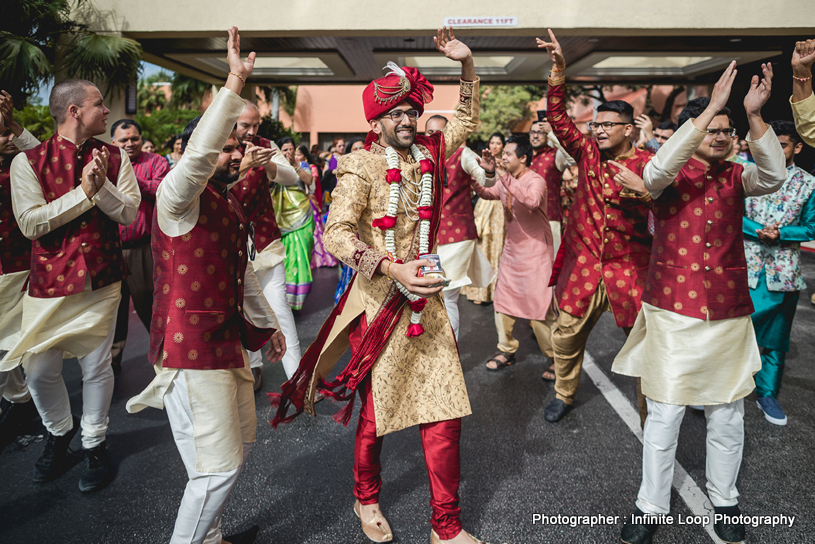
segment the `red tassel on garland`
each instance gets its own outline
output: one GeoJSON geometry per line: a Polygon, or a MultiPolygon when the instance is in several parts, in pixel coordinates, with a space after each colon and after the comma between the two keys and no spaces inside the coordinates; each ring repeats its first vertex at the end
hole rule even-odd
{"type": "Polygon", "coordinates": [[[419,216],[419,220],[430,220],[432,216],[432,207],[428,206],[419,206],[417,209],[419,216]]]}
{"type": "Polygon", "coordinates": [[[420,170],[422,175],[433,172],[434,166],[432,162],[430,160],[426,159],[422,159],[420,162],[420,170]]]}
{"type": "Polygon", "coordinates": [[[386,216],[373,220],[372,225],[374,228],[378,228],[384,231],[385,230],[392,228],[396,225],[396,217],[387,215],[386,216]]]}

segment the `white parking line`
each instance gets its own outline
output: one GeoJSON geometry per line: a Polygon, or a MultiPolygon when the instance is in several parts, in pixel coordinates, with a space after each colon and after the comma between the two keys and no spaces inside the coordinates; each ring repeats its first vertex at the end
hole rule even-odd
{"type": "MultiPolygon", "coordinates": [[[[595,363],[587,351],[584,357],[583,368],[601,393],[639,441],[643,441],[642,431],[640,427],[640,419],[638,411],[595,363]]],[[[675,466],[673,484],[684,501],[695,516],[706,516],[712,520],[713,514],[713,508],[707,496],[699,487],[680,464],[676,461],[675,466]]],[[[704,528],[715,543],[721,543],[720,539],[714,534],[712,521],[704,528]]]]}

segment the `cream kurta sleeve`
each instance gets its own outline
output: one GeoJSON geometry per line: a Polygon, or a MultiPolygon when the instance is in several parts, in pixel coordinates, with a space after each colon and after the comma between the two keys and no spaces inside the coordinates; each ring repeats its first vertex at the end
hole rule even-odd
{"type": "Polygon", "coordinates": [[[445,139],[445,157],[448,158],[462,145],[477,126],[479,121],[479,107],[480,103],[479,84],[480,79],[476,78],[474,82],[460,80],[460,98],[452,120],[448,123],[442,131],[445,139]]]}
{"type": "Polygon", "coordinates": [[[240,96],[226,88],[222,88],[206,111],[192,135],[181,159],[162,181],[156,193],[156,204],[159,228],[166,234],[175,237],[191,232],[198,220],[200,195],[205,189],[216,164],[221,151],[245,105],[240,96]]]}
{"type": "Polygon", "coordinates": [[[11,141],[20,151],[25,151],[34,147],[40,144],[40,141],[30,133],[27,129],[23,128],[23,132],[19,137],[15,136],[12,136],[11,141]]]}
{"type": "Polygon", "coordinates": [[[784,153],[779,141],[772,128],[768,128],[764,135],[757,140],[752,140],[749,131],[746,137],[755,165],[745,166],[742,176],[742,180],[745,196],[758,196],[772,193],[780,189],[787,179],[786,160],[784,153]]]}
{"type": "Polygon", "coordinates": [[[575,166],[576,162],[567,153],[553,132],[551,132],[547,135],[547,139],[552,147],[554,147],[558,150],[555,157],[556,168],[562,173],[567,167],[575,166]]]}
{"type": "Polygon", "coordinates": [[[243,307],[245,315],[249,321],[257,327],[266,328],[272,328],[279,330],[279,325],[275,315],[272,309],[263,293],[255,274],[253,267],[250,263],[246,268],[244,282],[244,296],[243,307]]]}
{"type": "Polygon", "coordinates": [[[695,127],[692,119],[687,121],[662,145],[657,153],[645,166],[642,177],[646,189],[654,199],[659,198],[665,188],[673,182],[681,169],[693,155],[701,144],[707,133],[695,127]]]}
{"type": "Polygon", "coordinates": [[[277,151],[270,161],[275,163],[277,167],[277,172],[275,177],[269,180],[281,185],[288,186],[296,185],[299,178],[296,172],[283,155],[278,146],[273,142],[271,142],[271,148],[277,151]]]}
{"type": "Polygon", "coordinates": [[[477,154],[466,146],[463,150],[461,157],[461,164],[463,169],[480,185],[484,187],[491,187],[495,184],[496,178],[494,175],[491,177],[487,177],[485,170],[480,165],[477,154]]]}
{"type": "Polygon", "coordinates": [[[794,120],[797,131],[801,136],[805,143],[811,146],[815,146],[815,92],[807,98],[798,102],[793,102],[791,96],[790,102],[794,120]]]}
{"type": "Polygon", "coordinates": [[[134,172],[125,152],[120,150],[123,158],[117,181],[120,187],[114,186],[108,179],[92,201],[88,199],[82,187],[78,186],[66,194],[50,203],[46,201],[40,182],[24,154],[20,154],[13,159],[11,169],[11,181],[12,203],[14,213],[23,234],[28,238],[34,240],[70,222],[96,205],[107,215],[116,222],[127,225],[134,222],[141,198],[134,172]]]}
{"type": "Polygon", "coordinates": [[[79,186],[52,202],[47,202],[43,194],[42,187],[25,154],[20,153],[12,161],[10,172],[11,191],[13,211],[22,232],[27,238],[34,240],[66,224],[92,208],[93,204],[87,197],[83,189],[79,186]]]}

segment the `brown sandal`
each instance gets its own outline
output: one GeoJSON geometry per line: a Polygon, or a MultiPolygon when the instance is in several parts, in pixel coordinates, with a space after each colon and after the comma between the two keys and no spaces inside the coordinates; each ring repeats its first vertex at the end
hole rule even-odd
{"type": "Polygon", "coordinates": [[[501,351],[497,351],[485,364],[486,368],[490,371],[498,371],[505,367],[509,366],[515,363],[515,353],[508,353],[501,351]],[[491,362],[495,362],[496,366],[494,369],[486,365],[491,362]],[[505,360],[503,362],[497,358],[500,357],[503,356],[505,360]]]}
{"type": "Polygon", "coordinates": [[[541,376],[542,380],[546,382],[556,382],[555,366],[554,362],[541,376]]]}

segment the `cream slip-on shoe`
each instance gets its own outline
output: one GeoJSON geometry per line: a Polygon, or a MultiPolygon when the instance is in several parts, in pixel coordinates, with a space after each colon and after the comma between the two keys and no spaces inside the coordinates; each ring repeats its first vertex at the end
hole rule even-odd
{"type": "Polygon", "coordinates": [[[379,511],[375,512],[373,520],[369,522],[361,521],[360,506],[358,499],[354,505],[353,510],[361,522],[363,532],[371,541],[380,543],[392,541],[393,537],[391,529],[387,521],[379,511]]]}
{"type": "MultiPolygon", "coordinates": [[[[434,530],[431,530],[431,535],[430,544],[444,544],[442,540],[437,535],[434,530]]],[[[468,533],[462,529],[462,531],[469,536],[478,544],[487,544],[468,533]]]]}

